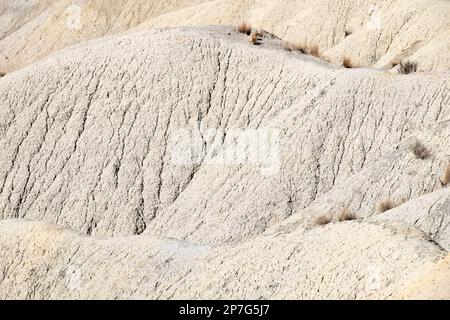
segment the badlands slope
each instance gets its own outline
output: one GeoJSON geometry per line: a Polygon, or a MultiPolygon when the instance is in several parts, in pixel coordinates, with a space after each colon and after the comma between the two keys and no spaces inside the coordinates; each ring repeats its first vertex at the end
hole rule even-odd
{"type": "Polygon", "coordinates": [[[450,190],[439,181],[450,159],[450,74],[444,71],[402,75],[370,68],[347,69],[310,56],[282,50],[283,41],[267,35],[258,46],[251,45],[246,36],[227,26],[149,29],[142,26],[137,30],[83,42],[0,77],[0,298],[155,298],[308,298],[359,299],[370,298],[450,298],[449,264],[450,236],[450,190]],[[274,139],[259,161],[239,161],[239,155],[227,155],[239,132],[274,132],[274,139]],[[180,132],[195,138],[202,150],[196,161],[178,162],[180,132]],[[376,208],[380,201],[388,199],[404,204],[378,215],[376,208]],[[419,141],[431,152],[428,158],[419,160],[410,150],[419,141]],[[355,221],[338,221],[344,207],[358,215],[355,221]],[[320,226],[316,220],[327,214],[333,222],[320,226]]]}
{"type": "Polygon", "coordinates": [[[63,48],[87,39],[123,32],[134,28],[220,25],[236,25],[243,21],[247,21],[284,39],[305,44],[309,46],[318,45],[322,53],[329,61],[339,64],[344,56],[349,56],[360,66],[390,69],[393,63],[409,59],[419,63],[419,70],[442,72],[450,69],[450,56],[445,53],[450,51],[450,0],[340,0],[208,0],[20,0],[0,0],[0,71],[7,72],[21,68],[63,48]]]}
{"type": "Polygon", "coordinates": [[[343,56],[349,56],[360,66],[371,66],[377,68],[392,68],[392,62],[408,59],[418,62],[422,71],[445,71],[450,70],[450,0],[396,0],[392,1],[378,0],[261,0],[252,1],[230,0],[205,2],[196,6],[173,11],[150,19],[143,25],[160,27],[185,25],[198,26],[213,24],[235,25],[242,21],[247,21],[287,40],[302,43],[309,46],[318,45],[325,57],[335,63],[339,63],[343,56]]]}
{"type": "Polygon", "coordinates": [[[63,48],[84,40],[93,39],[109,34],[120,33],[136,26],[150,18],[178,9],[200,4],[207,0],[78,0],[0,0],[0,71],[7,72],[18,69],[63,48]]]}

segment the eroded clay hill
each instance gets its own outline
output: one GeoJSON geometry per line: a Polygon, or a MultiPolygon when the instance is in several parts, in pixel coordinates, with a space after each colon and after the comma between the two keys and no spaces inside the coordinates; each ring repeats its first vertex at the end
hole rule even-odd
{"type": "MultiPolygon", "coordinates": [[[[444,75],[397,75],[366,69],[349,70],[324,63],[309,56],[282,51],[277,40],[266,40],[267,47],[250,45],[246,37],[229,29],[154,30],[107,39],[72,49],[2,79],[1,94],[1,184],[0,209],[4,218],[23,217],[65,225],[81,232],[96,235],[129,235],[147,232],[205,243],[218,243],[257,234],[301,209],[320,202],[331,206],[328,211],[344,205],[366,216],[373,214],[376,201],[389,197],[410,199],[441,189],[440,177],[448,160],[448,139],[449,77],[444,75]],[[280,131],[281,156],[272,163],[249,165],[213,165],[198,163],[179,165],[174,159],[171,138],[184,128],[200,134],[208,129],[226,132],[236,128],[272,128],[280,131]],[[409,150],[418,140],[432,152],[432,157],[420,160],[409,150]],[[274,167],[276,174],[263,174],[269,165],[274,167]]],[[[217,145],[205,137],[206,154],[217,145]]]]}
{"type": "Polygon", "coordinates": [[[0,0],[0,71],[9,72],[30,64],[52,53],[84,40],[94,39],[106,35],[118,33],[128,30],[151,18],[171,11],[205,2],[205,0],[74,0],[0,0]]]}
{"type": "Polygon", "coordinates": [[[446,0],[401,0],[389,1],[377,0],[373,1],[359,0],[259,0],[253,1],[225,0],[223,1],[211,1],[195,6],[178,10],[149,19],[143,26],[177,26],[184,25],[200,26],[214,24],[234,25],[242,21],[250,22],[255,27],[265,29],[287,40],[297,42],[310,47],[317,45],[324,57],[335,63],[340,63],[344,57],[349,56],[358,65],[386,69],[392,68],[393,64],[403,60],[410,60],[418,62],[422,71],[449,71],[450,64],[450,2],[446,0]]]}
{"type": "Polygon", "coordinates": [[[420,71],[447,72],[450,68],[450,4],[448,0],[347,0],[343,1],[327,0],[216,0],[212,1],[204,0],[125,0],[111,1],[89,0],[1,0],[0,5],[0,71],[9,72],[30,64],[52,53],[81,41],[127,31],[134,28],[221,25],[236,25],[243,21],[249,22],[256,28],[262,28],[284,39],[312,47],[317,45],[324,57],[334,63],[341,63],[344,57],[350,57],[358,66],[369,66],[382,69],[391,69],[395,64],[405,60],[418,62],[420,71]]]}
{"type": "Polygon", "coordinates": [[[10,297],[32,299],[115,299],[119,298],[136,299],[203,299],[207,298],[236,299],[242,298],[315,299],[381,299],[401,297],[414,298],[449,298],[448,281],[449,269],[447,252],[429,240],[426,235],[414,228],[392,223],[379,223],[371,221],[347,222],[316,228],[306,231],[299,228],[289,232],[263,235],[239,244],[211,247],[175,240],[160,239],[149,236],[122,237],[105,239],[82,236],[55,226],[41,223],[9,220],[0,223],[0,254],[7,259],[0,261],[3,271],[0,286],[0,298],[10,297]]]}
{"type": "Polygon", "coordinates": [[[48,298],[365,298],[414,297],[420,285],[420,297],[449,298],[448,263],[443,262],[449,251],[449,192],[443,174],[450,158],[450,75],[441,73],[399,75],[372,69],[346,69],[303,54],[283,51],[283,42],[271,37],[263,38],[256,47],[231,27],[144,30],[92,41],[67,49],[0,79],[0,217],[0,243],[1,297],[48,298]],[[280,151],[256,162],[220,161],[233,141],[233,130],[275,131],[280,151]],[[175,136],[187,132],[201,142],[201,156],[192,162],[180,162],[175,136]],[[402,206],[377,215],[377,205],[388,200],[402,206]],[[357,220],[338,221],[343,208],[355,213],[357,220]],[[325,214],[333,221],[325,226],[317,220],[325,214]]]}

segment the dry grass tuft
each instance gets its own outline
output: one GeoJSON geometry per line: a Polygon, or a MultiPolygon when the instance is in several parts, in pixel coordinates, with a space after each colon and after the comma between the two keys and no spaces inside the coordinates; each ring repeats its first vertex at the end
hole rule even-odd
{"type": "Polygon", "coordinates": [[[399,73],[402,74],[408,74],[413,73],[417,71],[418,64],[416,62],[412,62],[408,61],[409,62],[401,62],[399,65],[399,73]]]}
{"type": "Polygon", "coordinates": [[[316,45],[313,45],[312,47],[308,49],[308,54],[309,54],[316,57],[320,57],[321,55],[319,49],[320,48],[316,45]]]}
{"type": "Polygon", "coordinates": [[[305,54],[307,50],[306,49],[304,45],[297,43],[295,43],[287,42],[283,44],[283,49],[290,52],[297,52],[305,54]]]}
{"type": "Polygon", "coordinates": [[[426,159],[430,157],[430,153],[428,149],[419,141],[417,141],[411,146],[410,150],[414,155],[417,159],[425,160],[426,159]]]}
{"type": "Polygon", "coordinates": [[[338,221],[342,222],[346,221],[350,221],[358,219],[357,218],[356,214],[351,211],[347,208],[342,210],[338,217],[338,221]]]}
{"type": "Polygon", "coordinates": [[[308,47],[300,43],[285,42],[283,45],[283,49],[290,52],[296,52],[304,54],[308,54],[317,57],[321,57],[321,54],[318,46],[314,45],[310,47],[308,47]]]}
{"type": "Polygon", "coordinates": [[[345,56],[342,60],[342,65],[346,68],[355,68],[355,65],[351,59],[352,58],[346,57],[345,56]]]}
{"type": "Polygon", "coordinates": [[[315,224],[321,226],[326,225],[332,222],[332,218],[328,215],[321,215],[323,216],[319,216],[315,221],[315,224]]]}
{"type": "Polygon", "coordinates": [[[390,210],[400,206],[407,202],[409,198],[403,197],[396,201],[395,202],[390,199],[382,200],[384,201],[379,202],[377,206],[377,210],[379,213],[383,213],[390,210]]]}
{"type": "Polygon", "coordinates": [[[274,34],[266,31],[266,30],[261,29],[256,32],[257,36],[257,37],[262,38],[277,40],[281,40],[281,38],[280,38],[274,34]]]}
{"type": "Polygon", "coordinates": [[[257,45],[259,44],[258,37],[257,33],[252,33],[249,38],[249,40],[253,45],[257,45]]]}
{"type": "Polygon", "coordinates": [[[252,26],[249,24],[245,22],[242,22],[238,27],[238,29],[237,29],[239,33],[245,34],[249,36],[251,35],[252,30],[252,26]]]}
{"type": "Polygon", "coordinates": [[[396,206],[392,200],[391,199],[387,199],[382,201],[377,205],[377,209],[379,213],[383,213],[392,209],[396,207],[396,206]]]}
{"type": "Polygon", "coordinates": [[[446,167],[442,176],[440,179],[442,186],[446,186],[450,184],[450,162],[446,167]]]}

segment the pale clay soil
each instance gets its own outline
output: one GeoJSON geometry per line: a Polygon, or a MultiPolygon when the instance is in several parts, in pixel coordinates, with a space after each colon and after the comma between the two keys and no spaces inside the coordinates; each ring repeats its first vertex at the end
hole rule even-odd
{"type": "Polygon", "coordinates": [[[450,2],[442,0],[410,1],[297,1],[256,0],[118,1],[114,7],[104,0],[0,1],[0,71],[7,73],[0,81],[0,298],[21,299],[183,299],[412,299],[450,299],[450,190],[444,172],[450,162],[450,2]],[[236,141],[235,132],[245,132],[236,139],[245,145],[248,133],[271,132],[275,138],[254,162],[241,158],[253,145],[228,153],[236,141]],[[186,149],[179,149],[180,134],[188,134],[202,151],[195,161],[179,162],[186,149]],[[235,28],[242,21],[248,21],[258,30],[265,30],[255,46],[235,28]],[[320,57],[285,50],[287,42],[320,47],[320,57]],[[405,75],[399,73],[392,61],[417,61],[418,72],[405,75]],[[349,56],[358,68],[345,68],[340,64],[343,56],[349,56]],[[380,203],[390,207],[380,212],[380,203]],[[419,142],[426,150],[417,152],[419,142]]]}

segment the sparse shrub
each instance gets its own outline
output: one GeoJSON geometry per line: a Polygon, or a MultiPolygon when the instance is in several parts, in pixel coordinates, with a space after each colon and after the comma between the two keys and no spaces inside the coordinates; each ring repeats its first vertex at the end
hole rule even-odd
{"type": "Polygon", "coordinates": [[[345,33],[345,37],[347,37],[352,34],[352,31],[350,30],[346,30],[344,31],[345,33]]]}
{"type": "Polygon", "coordinates": [[[309,48],[308,53],[309,54],[316,57],[320,57],[321,56],[320,54],[319,47],[317,45],[313,45],[313,46],[309,48]]]}
{"type": "Polygon", "coordinates": [[[348,57],[344,57],[342,60],[342,65],[346,68],[354,68],[355,66],[352,60],[348,57]]]}
{"type": "Polygon", "coordinates": [[[253,36],[253,34],[257,36],[256,37],[260,39],[264,38],[265,34],[266,34],[268,33],[263,30],[259,30],[257,31],[253,31],[252,34],[253,36]]]}
{"type": "Polygon", "coordinates": [[[356,220],[357,218],[356,214],[351,211],[347,208],[342,210],[338,217],[339,222],[348,221],[356,220]]]}
{"type": "Polygon", "coordinates": [[[256,32],[258,38],[264,38],[276,40],[281,40],[281,38],[280,38],[274,34],[261,29],[256,32]]]}
{"type": "Polygon", "coordinates": [[[254,45],[258,45],[259,43],[258,34],[256,33],[252,33],[249,38],[249,41],[254,45]]]}
{"type": "Polygon", "coordinates": [[[401,62],[399,65],[399,73],[402,74],[409,74],[417,71],[418,64],[416,62],[412,62],[408,61],[409,62],[401,62]]]}
{"type": "Polygon", "coordinates": [[[384,200],[378,203],[377,207],[377,211],[380,213],[383,213],[390,210],[400,206],[407,202],[409,200],[405,197],[403,197],[398,200],[394,202],[393,200],[389,199],[384,200]]]}
{"type": "Polygon", "coordinates": [[[297,43],[295,43],[287,42],[283,44],[283,49],[290,52],[297,52],[305,54],[306,53],[306,49],[304,45],[297,43]]]}
{"type": "Polygon", "coordinates": [[[392,200],[391,199],[387,199],[382,201],[377,205],[377,209],[379,213],[383,213],[392,209],[396,207],[396,206],[392,200]]]}
{"type": "Polygon", "coordinates": [[[251,35],[252,29],[251,25],[245,22],[242,22],[238,27],[238,32],[244,34],[245,34],[249,36],[251,35]]]}
{"type": "Polygon", "coordinates": [[[426,159],[430,157],[430,153],[428,149],[419,141],[416,141],[411,147],[410,149],[411,151],[417,159],[425,160],[426,159]]]}
{"type": "Polygon", "coordinates": [[[332,218],[330,216],[326,215],[321,215],[323,216],[319,216],[315,221],[315,224],[321,226],[326,225],[332,222],[332,218]]]}
{"type": "Polygon", "coordinates": [[[442,176],[440,179],[442,186],[446,186],[450,184],[450,162],[446,167],[442,176]]]}
{"type": "Polygon", "coordinates": [[[296,52],[304,54],[308,54],[316,57],[320,57],[321,56],[319,48],[317,45],[314,45],[308,48],[308,47],[304,45],[299,43],[285,42],[283,45],[283,49],[290,52],[296,52]]]}
{"type": "Polygon", "coordinates": [[[0,78],[4,77],[4,76],[7,74],[1,71],[0,72],[0,78]]]}

